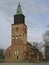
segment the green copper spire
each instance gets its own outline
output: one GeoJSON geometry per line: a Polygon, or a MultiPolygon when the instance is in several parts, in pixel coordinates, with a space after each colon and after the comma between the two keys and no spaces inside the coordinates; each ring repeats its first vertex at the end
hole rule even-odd
{"type": "Polygon", "coordinates": [[[20,1],[17,8],[17,10],[16,14],[22,14],[22,9],[21,8],[20,1]]]}

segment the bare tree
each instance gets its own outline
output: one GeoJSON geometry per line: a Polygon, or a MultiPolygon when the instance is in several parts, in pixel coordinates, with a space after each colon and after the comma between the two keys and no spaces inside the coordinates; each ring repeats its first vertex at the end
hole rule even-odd
{"type": "Polygon", "coordinates": [[[43,34],[43,38],[45,45],[45,57],[48,62],[49,58],[49,30],[47,31],[43,34]]]}
{"type": "Polygon", "coordinates": [[[49,30],[47,31],[43,34],[43,38],[44,42],[49,42],[49,30]]]}

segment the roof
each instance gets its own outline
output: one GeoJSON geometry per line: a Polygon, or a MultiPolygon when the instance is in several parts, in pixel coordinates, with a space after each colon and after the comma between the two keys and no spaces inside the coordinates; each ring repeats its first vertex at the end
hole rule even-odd
{"type": "Polygon", "coordinates": [[[32,44],[28,42],[26,43],[31,46],[32,46],[32,44]]]}
{"type": "Polygon", "coordinates": [[[32,46],[32,50],[33,49],[39,52],[39,51],[36,47],[31,44],[32,43],[27,42],[28,45],[32,46]]]}
{"type": "Polygon", "coordinates": [[[22,9],[21,8],[20,1],[17,8],[17,10],[16,14],[19,15],[17,14],[22,14],[22,9]]]}

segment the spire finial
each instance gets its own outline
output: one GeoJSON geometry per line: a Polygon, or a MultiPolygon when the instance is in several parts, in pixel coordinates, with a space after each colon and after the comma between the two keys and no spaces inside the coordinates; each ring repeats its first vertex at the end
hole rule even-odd
{"type": "Polygon", "coordinates": [[[16,14],[22,14],[22,9],[21,8],[20,1],[17,8],[17,10],[16,14]]]}

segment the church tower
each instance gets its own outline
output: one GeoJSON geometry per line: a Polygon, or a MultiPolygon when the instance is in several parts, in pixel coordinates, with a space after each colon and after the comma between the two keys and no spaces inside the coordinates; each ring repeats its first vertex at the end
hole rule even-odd
{"type": "Polygon", "coordinates": [[[8,62],[15,62],[25,60],[26,56],[26,52],[27,44],[27,26],[25,24],[25,17],[22,13],[22,11],[20,3],[18,5],[16,14],[14,16],[14,24],[11,25],[11,30],[12,28],[11,33],[12,31],[11,40],[11,46],[6,49],[5,61],[8,62]]]}
{"type": "Polygon", "coordinates": [[[14,16],[14,24],[12,24],[12,44],[17,44],[17,41],[22,40],[24,43],[25,45],[27,41],[27,26],[25,24],[25,17],[22,13],[22,11],[20,3],[18,5],[16,14],[14,16]]]}

